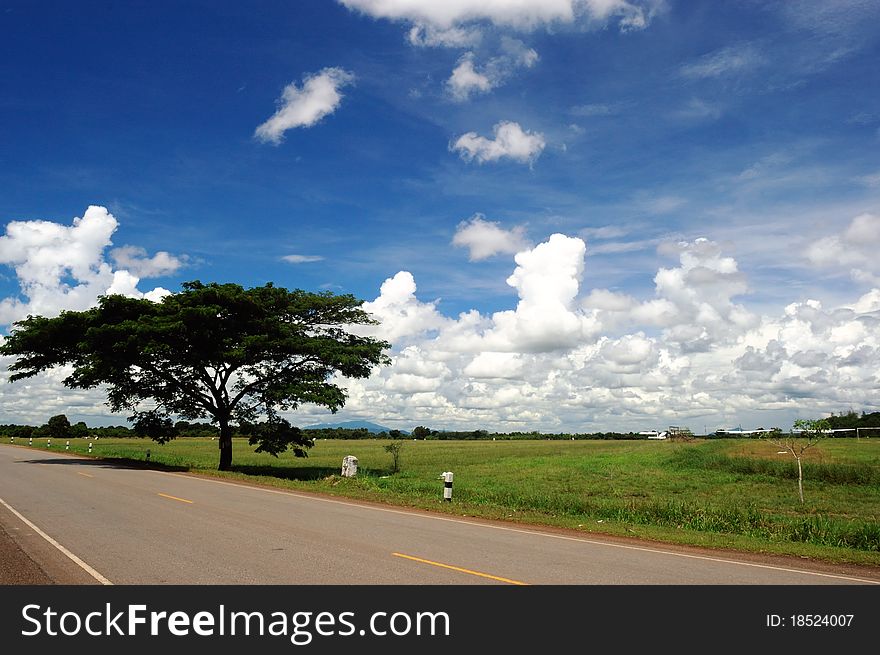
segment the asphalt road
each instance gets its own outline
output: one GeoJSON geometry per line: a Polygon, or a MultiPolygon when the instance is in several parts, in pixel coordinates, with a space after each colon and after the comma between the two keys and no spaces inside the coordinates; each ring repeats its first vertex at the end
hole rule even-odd
{"type": "Polygon", "coordinates": [[[114,466],[97,460],[0,444],[0,571],[6,584],[17,582],[16,577],[34,584],[308,584],[660,584],[734,584],[757,585],[880,584],[880,571],[836,568],[783,559],[759,561],[754,557],[583,537],[572,532],[531,530],[510,524],[486,522],[243,485],[188,475],[114,466]]]}

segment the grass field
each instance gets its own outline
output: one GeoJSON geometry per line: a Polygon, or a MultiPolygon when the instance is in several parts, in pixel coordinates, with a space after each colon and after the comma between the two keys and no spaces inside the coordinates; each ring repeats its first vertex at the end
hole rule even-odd
{"type": "MultiPolygon", "coordinates": [[[[383,450],[388,440],[319,440],[306,459],[253,453],[245,440],[234,440],[233,472],[217,473],[217,442],[206,439],[180,439],[165,445],[138,439],[100,440],[93,443],[93,456],[145,460],[149,448],[150,462],[191,471],[283,487],[464,515],[571,528],[585,532],[621,535],[675,543],[801,556],[843,563],[880,565],[880,439],[827,439],[806,454],[804,506],[798,501],[796,468],[791,457],[778,454],[772,445],[756,440],[717,440],[680,443],[660,441],[402,441],[400,472],[391,474],[391,455],[383,450]],[[455,472],[453,503],[443,503],[441,471],[455,472]],[[350,454],[360,459],[357,478],[340,477],[342,458],[350,454]]],[[[87,453],[87,441],[71,440],[71,452],[87,453]]],[[[52,440],[52,450],[64,450],[64,441],[52,440]]],[[[33,444],[45,451],[45,439],[33,444]]]]}

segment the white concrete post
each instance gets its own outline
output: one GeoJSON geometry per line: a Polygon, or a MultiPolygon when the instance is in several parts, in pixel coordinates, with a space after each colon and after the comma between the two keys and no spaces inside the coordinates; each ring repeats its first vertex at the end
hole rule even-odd
{"type": "Polygon", "coordinates": [[[358,460],[355,456],[349,455],[343,458],[341,474],[344,477],[356,477],[358,466],[358,460]]]}
{"type": "Polygon", "coordinates": [[[51,440],[49,437],[47,440],[47,448],[50,448],[51,446],[51,440]]]}
{"type": "Polygon", "coordinates": [[[92,442],[89,442],[88,447],[88,453],[91,454],[92,450],[92,442]]]}
{"type": "Polygon", "coordinates": [[[441,472],[441,477],[444,481],[444,488],[443,495],[444,501],[451,502],[452,498],[453,486],[453,472],[441,472]]]}
{"type": "Polygon", "coordinates": [[[33,440],[32,438],[33,437],[29,438],[29,444],[27,445],[32,446],[33,440]]]}
{"type": "Polygon", "coordinates": [[[66,440],[65,450],[68,451],[69,451],[70,444],[69,440],[66,440]]]}

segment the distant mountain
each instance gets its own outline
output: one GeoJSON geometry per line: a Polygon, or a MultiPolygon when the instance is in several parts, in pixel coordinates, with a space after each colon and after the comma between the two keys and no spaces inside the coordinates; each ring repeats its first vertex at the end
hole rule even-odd
{"type": "MultiPolygon", "coordinates": [[[[338,428],[353,429],[366,428],[370,433],[388,432],[392,429],[390,428],[367,421],[346,421],[337,423],[324,423],[305,426],[303,429],[331,429],[338,428]]],[[[401,430],[402,433],[409,434],[408,430],[401,430]]]]}

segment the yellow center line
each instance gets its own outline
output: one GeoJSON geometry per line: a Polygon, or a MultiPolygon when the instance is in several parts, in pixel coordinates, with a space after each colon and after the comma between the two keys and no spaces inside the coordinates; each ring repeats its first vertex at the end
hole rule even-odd
{"type": "Polygon", "coordinates": [[[91,478],[94,477],[93,475],[86,473],[77,471],[77,475],[78,474],[82,476],[89,477],[91,478]]]}
{"type": "Polygon", "coordinates": [[[161,493],[158,493],[158,495],[166,498],[190,504],[193,504],[194,501],[184,499],[180,498],[174,496],[161,493]]]}
{"type": "Polygon", "coordinates": [[[475,571],[416,557],[394,552],[393,556],[402,558],[447,569],[494,580],[515,585],[529,586],[529,583],[519,581],[475,571]]]}

